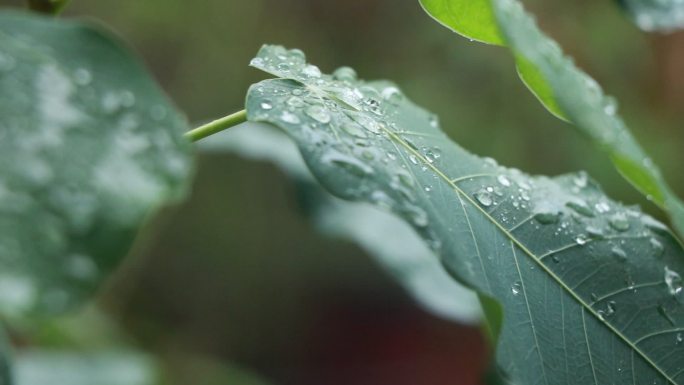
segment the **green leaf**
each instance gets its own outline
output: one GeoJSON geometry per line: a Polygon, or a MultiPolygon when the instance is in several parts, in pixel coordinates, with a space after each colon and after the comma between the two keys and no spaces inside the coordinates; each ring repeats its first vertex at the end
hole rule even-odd
{"type": "Polygon", "coordinates": [[[421,3],[426,9],[432,10],[431,14],[435,20],[453,31],[471,39],[490,44],[497,45],[504,45],[503,39],[495,21],[495,16],[489,0],[476,0],[452,2],[441,0],[422,0],[421,3]]]}
{"type": "MultiPolygon", "coordinates": [[[[488,4],[494,11],[495,19],[484,17],[479,20],[485,30],[499,29],[506,44],[512,51],[515,57],[520,77],[547,109],[555,115],[570,122],[601,149],[609,155],[618,171],[641,192],[670,215],[674,226],[680,235],[684,235],[684,205],[667,184],[660,171],[629,131],[624,122],[617,113],[618,107],[614,98],[605,95],[596,81],[576,67],[571,58],[564,55],[558,44],[543,33],[517,0],[489,0],[488,4]]],[[[448,11],[470,0],[420,0],[425,10],[435,18],[454,29],[459,28],[459,24],[453,21],[478,15],[475,13],[463,14],[448,11]]],[[[461,34],[479,41],[484,36],[472,30],[460,30],[461,34]]]]}
{"type": "Polygon", "coordinates": [[[454,277],[483,294],[497,299],[503,307],[504,315],[498,337],[497,360],[513,382],[523,384],[620,384],[625,383],[684,384],[684,292],[681,275],[684,271],[684,250],[664,225],[636,209],[611,201],[584,172],[554,178],[530,176],[469,153],[451,141],[440,129],[435,116],[410,102],[392,83],[357,81],[349,69],[337,70],[334,77],[322,74],[315,66],[305,64],[302,51],[265,46],[251,64],[283,79],[267,80],[252,86],[247,96],[248,120],[271,123],[283,129],[297,144],[308,167],[322,185],[334,195],[351,201],[364,201],[394,212],[409,223],[439,257],[443,265],[454,277]]]}
{"type": "Polygon", "coordinates": [[[676,30],[684,28],[684,2],[677,0],[617,0],[620,5],[627,11],[629,15],[639,28],[646,31],[672,32],[676,30]]]}
{"type": "Polygon", "coordinates": [[[209,140],[200,142],[200,148],[207,153],[233,153],[249,159],[270,161],[297,182],[308,204],[307,211],[320,230],[331,236],[352,241],[359,245],[402,284],[411,295],[427,310],[444,318],[463,323],[474,324],[482,318],[477,296],[449,277],[434,254],[404,221],[389,213],[367,204],[340,200],[322,189],[306,166],[296,146],[283,132],[264,124],[246,123],[214,136],[209,140]]]}
{"type": "Polygon", "coordinates": [[[90,25],[55,20],[27,14],[6,12],[0,14],[0,216],[0,312],[12,316],[38,312],[60,312],[92,294],[104,277],[115,268],[130,248],[138,229],[152,212],[165,202],[177,200],[185,194],[192,162],[190,145],[181,135],[187,128],[186,123],[140,64],[108,33],[90,25]]]}
{"type": "Polygon", "coordinates": [[[80,353],[57,350],[28,350],[19,354],[16,361],[15,380],[17,385],[94,385],[152,385],[159,384],[161,375],[154,361],[147,356],[139,353],[124,351],[111,351],[80,353]]]}

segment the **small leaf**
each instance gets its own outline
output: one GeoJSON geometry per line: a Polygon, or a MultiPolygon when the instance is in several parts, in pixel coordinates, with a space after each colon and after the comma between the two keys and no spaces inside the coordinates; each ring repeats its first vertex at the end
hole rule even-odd
{"type": "Polygon", "coordinates": [[[490,320],[492,325],[502,322],[498,335],[497,361],[515,383],[536,384],[684,383],[684,344],[678,343],[679,333],[684,332],[684,293],[681,277],[684,272],[684,249],[665,226],[636,209],[610,200],[586,174],[578,173],[552,178],[528,175],[471,154],[449,140],[441,130],[435,116],[410,102],[396,86],[387,82],[369,82],[326,75],[306,62],[301,51],[266,45],[251,64],[282,79],[269,80],[253,85],[247,95],[248,120],[271,123],[283,129],[297,144],[308,167],[323,186],[334,195],[348,200],[367,202],[394,212],[410,224],[437,256],[450,274],[487,297],[497,298],[504,310],[503,319],[490,320]]]}
{"type": "Polygon", "coordinates": [[[307,199],[309,213],[319,229],[332,236],[353,241],[365,250],[404,286],[424,308],[441,317],[463,323],[474,324],[482,318],[477,297],[474,293],[449,277],[434,254],[405,222],[393,215],[370,205],[340,200],[322,189],[306,166],[294,143],[283,133],[267,125],[246,123],[214,136],[211,140],[200,142],[200,148],[209,153],[235,153],[245,158],[271,161],[297,182],[307,199]]]}
{"type": "Polygon", "coordinates": [[[645,31],[672,32],[684,28],[684,2],[677,0],[617,0],[620,5],[627,11],[629,15],[639,28],[645,31]]]}
{"type": "Polygon", "coordinates": [[[0,313],[14,316],[36,312],[59,312],[77,303],[92,293],[129,250],[139,227],[155,209],[166,202],[180,199],[185,192],[192,163],[189,144],[181,135],[187,128],[184,118],[178,113],[139,63],[115,40],[100,29],[78,23],[60,21],[27,14],[5,12],[0,14],[0,196],[0,313]]]}
{"type": "MultiPolygon", "coordinates": [[[[483,30],[499,30],[506,45],[513,51],[517,64],[518,72],[522,80],[548,110],[560,118],[570,122],[601,149],[609,155],[618,171],[633,185],[649,199],[667,212],[680,235],[684,235],[684,205],[667,184],[660,171],[629,131],[625,124],[618,114],[618,106],[614,98],[605,95],[597,82],[574,65],[573,61],[563,53],[558,44],[543,33],[517,0],[488,0],[487,4],[481,6],[493,9],[495,18],[483,17],[479,20],[483,30]]],[[[479,15],[473,11],[469,15],[452,12],[470,0],[420,0],[425,10],[432,16],[454,29],[459,29],[458,19],[479,15]]],[[[459,30],[460,34],[479,41],[484,35],[479,35],[479,30],[459,30]]]]}

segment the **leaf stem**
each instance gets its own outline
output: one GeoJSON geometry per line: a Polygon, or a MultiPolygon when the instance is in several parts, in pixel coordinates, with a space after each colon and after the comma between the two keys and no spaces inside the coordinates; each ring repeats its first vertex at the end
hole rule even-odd
{"type": "Polygon", "coordinates": [[[193,142],[194,142],[244,122],[247,120],[247,114],[245,109],[222,118],[218,119],[187,132],[184,136],[193,142]]]}

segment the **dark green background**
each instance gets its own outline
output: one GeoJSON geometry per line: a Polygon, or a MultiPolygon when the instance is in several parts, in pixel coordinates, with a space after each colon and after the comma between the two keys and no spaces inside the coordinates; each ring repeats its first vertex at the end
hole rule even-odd
{"type": "MultiPolygon", "coordinates": [[[[280,384],[475,384],[484,360],[486,348],[476,328],[447,323],[422,312],[357,246],[320,237],[300,214],[295,187],[271,165],[249,162],[230,156],[202,156],[192,198],[177,210],[168,210],[145,233],[141,245],[103,291],[99,302],[146,348],[169,357],[199,354],[245,366],[280,384]]],[[[354,66],[363,78],[387,78],[396,81],[413,100],[440,115],[443,129],[465,148],[532,173],[556,174],[585,169],[604,186],[609,195],[659,214],[614,171],[609,161],[568,126],[548,114],[519,81],[507,50],[469,42],[433,22],[420,8],[417,0],[130,0],[100,1],[74,0],[64,16],[94,18],[106,22],[138,52],[159,81],[192,122],[202,122],[242,109],[247,87],[265,76],[246,65],[263,42],[301,48],[326,72],[340,65],[354,66]]],[[[684,33],[652,36],[638,31],[611,1],[533,1],[524,2],[536,13],[542,26],[620,102],[622,116],[680,194],[684,195],[684,175],[680,170],[684,155],[684,33]]],[[[17,5],[21,2],[0,0],[0,5],[17,5]]]]}

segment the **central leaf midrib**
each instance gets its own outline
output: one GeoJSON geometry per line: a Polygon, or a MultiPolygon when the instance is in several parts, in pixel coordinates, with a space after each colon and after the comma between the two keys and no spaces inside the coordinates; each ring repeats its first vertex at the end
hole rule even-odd
{"type": "Polygon", "coordinates": [[[399,136],[394,132],[388,129],[384,125],[380,125],[382,130],[393,140],[400,144],[408,151],[415,156],[457,192],[475,207],[508,238],[517,246],[522,250],[541,268],[548,274],[568,293],[604,325],[606,326],[623,340],[633,351],[637,351],[643,359],[647,362],[668,381],[673,384],[676,384],[671,378],[635,345],[624,335],[612,325],[602,320],[594,309],[590,306],[561,280],[555,273],[548,268],[545,264],[541,263],[531,251],[509,232],[484,210],[472,200],[473,199],[457,185],[443,172],[432,163],[428,161],[420,152],[415,150],[399,136]]]}

